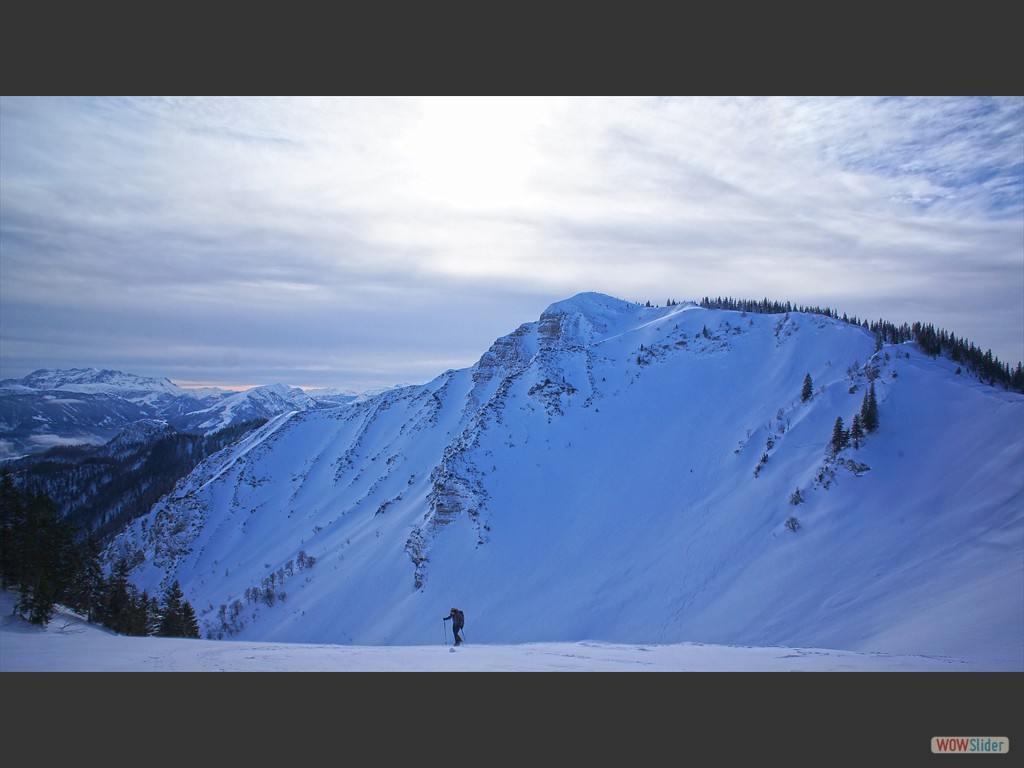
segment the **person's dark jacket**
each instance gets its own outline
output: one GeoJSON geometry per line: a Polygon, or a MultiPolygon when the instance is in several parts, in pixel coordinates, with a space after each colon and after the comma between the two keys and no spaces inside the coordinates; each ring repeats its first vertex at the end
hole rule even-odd
{"type": "Polygon", "coordinates": [[[464,625],[464,612],[461,610],[456,608],[452,608],[450,614],[442,619],[445,621],[452,619],[453,621],[453,632],[457,635],[464,625]]]}

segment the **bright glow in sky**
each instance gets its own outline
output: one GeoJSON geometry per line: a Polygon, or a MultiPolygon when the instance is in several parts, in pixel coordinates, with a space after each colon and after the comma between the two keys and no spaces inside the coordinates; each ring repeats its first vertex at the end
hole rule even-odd
{"type": "Polygon", "coordinates": [[[362,389],[428,380],[447,369],[472,365],[494,339],[535,318],[548,304],[586,290],[652,303],[722,295],[828,306],[862,319],[934,323],[1013,365],[1024,358],[1024,97],[946,98],[777,97],[597,98],[543,97],[164,98],[0,97],[0,378],[21,377],[38,368],[101,367],[187,382],[237,386],[277,383],[362,389]]]}

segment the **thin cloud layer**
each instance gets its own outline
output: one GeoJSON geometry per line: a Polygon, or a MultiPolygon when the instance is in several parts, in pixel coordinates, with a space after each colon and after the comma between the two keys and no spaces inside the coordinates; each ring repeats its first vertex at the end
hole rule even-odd
{"type": "Polygon", "coordinates": [[[96,366],[236,387],[270,383],[359,389],[427,380],[448,368],[468,366],[499,336],[536,317],[549,303],[588,289],[653,304],[718,295],[785,300],[834,308],[863,319],[931,323],[965,337],[1012,365],[1024,358],[1024,102],[1023,98],[482,98],[28,98],[2,97],[0,115],[0,378],[19,377],[41,367],[96,366]]]}

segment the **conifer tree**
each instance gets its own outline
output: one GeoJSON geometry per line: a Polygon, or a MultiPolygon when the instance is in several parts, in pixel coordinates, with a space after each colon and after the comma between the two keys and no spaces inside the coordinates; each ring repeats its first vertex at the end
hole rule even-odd
{"type": "Polygon", "coordinates": [[[22,567],[18,539],[20,535],[20,526],[25,516],[19,493],[15,489],[9,473],[5,471],[0,478],[0,587],[6,589],[13,584],[19,583],[20,572],[22,567]]]}
{"type": "Polygon", "coordinates": [[[149,596],[147,591],[143,591],[140,602],[145,605],[144,626],[144,634],[147,636],[158,636],[160,624],[162,617],[161,607],[156,597],[149,596]]]}
{"type": "Polygon", "coordinates": [[[9,475],[5,474],[0,489],[0,565],[3,587],[16,586],[21,593],[14,610],[32,623],[42,625],[50,621],[56,604],[62,601],[70,586],[75,581],[77,561],[73,527],[60,517],[55,503],[46,495],[29,493],[14,487],[9,475]]]}
{"type": "Polygon", "coordinates": [[[127,560],[121,558],[115,564],[108,582],[104,602],[103,624],[119,634],[133,634],[133,630],[137,623],[137,605],[138,599],[137,592],[133,584],[128,580],[129,566],[127,560]]]}
{"type": "Polygon", "coordinates": [[[66,604],[76,611],[85,614],[89,622],[97,623],[102,621],[103,594],[106,587],[100,555],[102,547],[96,538],[89,536],[76,550],[76,578],[67,591],[65,599],[66,604]]]}
{"type": "Polygon", "coordinates": [[[194,609],[184,598],[179,582],[175,580],[166,590],[157,633],[159,636],[176,637],[200,637],[194,609]]]}
{"type": "Polygon", "coordinates": [[[200,632],[196,615],[194,609],[187,600],[182,602],[181,621],[182,637],[191,638],[200,638],[200,632]]]}
{"type": "Polygon", "coordinates": [[[809,371],[805,376],[803,383],[801,394],[801,401],[804,402],[808,401],[813,395],[813,383],[809,371]]]}
{"type": "Polygon", "coordinates": [[[878,408],[875,393],[874,381],[872,381],[868,390],[865,394],[862,404],[860,414],[862,426],[867,433],[874,432],[878,427],[878,408]]]}
{"type": "Polygon", "coordinates": [[[834,453],[839,453],[848,444],[849,436],[846,430],[841,416],[836,419],[834,426],[831,442],[831,446],[834,453]]]}
{"type": "Polygon", "coordinates": [[[176,579],[166,590],[163,597],[163,604],[161,610],[161,617],[157,631],[157,636],[180,636],[180,624],[182,601],[184,596],[179,583],[176,579]]]}
{"type": "Polygon", "coordinates": [[[865,435],[862,425],[860,414],[858,413],[853,416],[850,434],[854,448],[859,448],[859,444],[865,435]]]}

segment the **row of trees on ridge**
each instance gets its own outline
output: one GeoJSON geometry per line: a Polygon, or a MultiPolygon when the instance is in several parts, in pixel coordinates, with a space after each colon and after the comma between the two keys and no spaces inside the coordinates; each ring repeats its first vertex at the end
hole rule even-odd
{"type": "Polygon", "coordinates": [[[897,325],[881,319],[871,322],[825,307],[796,305],[789,301],[781,302],[767,299],[753,300],[718,297],[714,299],[705,296],[699,303],[702,308],[720,309],[761,314],[777,314],[798,312],[822,315],[863,327],[876,335],[876,349],[880,349],[883,343],[898,344],[912,341],[925,353],[935,357],[943,353],[972,372],[981,380],[992,386],[999,385],[1007,389],[1024,393],[1024,365],[1020,362],[1013,368],[999,360],[990,350],[984,351],[968,340],[928,323],[917,322],[897,325]]]}

